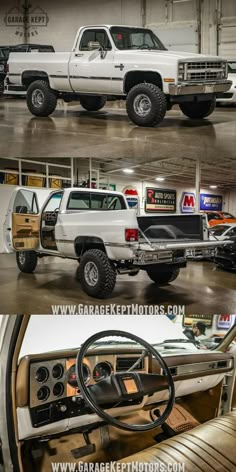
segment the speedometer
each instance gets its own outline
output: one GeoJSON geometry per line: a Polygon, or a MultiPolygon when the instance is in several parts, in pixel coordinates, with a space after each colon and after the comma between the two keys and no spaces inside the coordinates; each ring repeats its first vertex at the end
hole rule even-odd
{"type": "Polygon", "coordinates": [[[97,381],[102,380],[108,377],[112,374],[113,369],[110,363],[106,362],[101,362],[96,365],[93,371],[93,378],[95,382],[99,382],[97,381]]]}
{"type": "MultiPolygon", "coordinates": [[[[67,381],[70,386],[74,388],[78,388],[78,385],[76,371],[76,365],[74,364],[68,369],[67,374],[67,381]]],[[[83,378],[85,383],[89,383],[88,382],[90,378],[90,372],[89,367],[85,364],[83,362],[83,378]]]]}

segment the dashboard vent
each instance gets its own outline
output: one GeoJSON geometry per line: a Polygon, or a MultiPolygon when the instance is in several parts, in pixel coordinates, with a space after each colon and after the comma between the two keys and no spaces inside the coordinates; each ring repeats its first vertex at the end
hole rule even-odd
{"type": "Polygon", "coordinates": [[[227,365],[227,361],[218,361],[217,364],[217,368],[225,368],[229,365],[227,365]]]}
{"type": "Polygon", "coordinates": [[[177,374],[177,367],[170,367],[169,369],[172,375],[172,376],[176,376],[177,374]]]}
{"type": "MultiPolygon", "coordinates": [[[[139,357],[119,357],[117,358],[116,367],[116,371],[126,371],[134,365],[139,359],[139,357]]],[[[140,370],[144,369],[144,359],[141,359],[138,364],[135,368],[135,370],[140,370]]]]}

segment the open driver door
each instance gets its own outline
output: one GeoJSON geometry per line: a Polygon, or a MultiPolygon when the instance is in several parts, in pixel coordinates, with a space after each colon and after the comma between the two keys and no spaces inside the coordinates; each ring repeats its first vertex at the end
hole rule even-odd
{"type": "Polygon", "coordinates": [[[39,216],[39,209],[37,196],[35,192],[27,189],[16,189],[11,198],[6,217],[4,225],[4,231],[5,245],[7,252],[35,250],[39,247],[39,235],[40,231],[39,216]]]}

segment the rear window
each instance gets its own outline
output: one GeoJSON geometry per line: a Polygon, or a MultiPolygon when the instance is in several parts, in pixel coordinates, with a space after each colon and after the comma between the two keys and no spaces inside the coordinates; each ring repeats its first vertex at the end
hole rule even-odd
{"type": "Polygon", "coordinates": [[[69,210],[121,210],[126,209],[124,198],[122,196],[114,194],[106,194],[83,192],[72,192],[70,195],[67,208],[69,210]]]}

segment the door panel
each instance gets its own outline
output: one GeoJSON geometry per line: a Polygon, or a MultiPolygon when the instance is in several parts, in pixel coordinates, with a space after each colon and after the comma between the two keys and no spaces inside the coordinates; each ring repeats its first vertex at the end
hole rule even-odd
{"type": "Polygon", "coordinates": [[[69,66],[69,72],[72,89],[76,92],[87,93],[102,93],[107,94],[111,93],[112,74],[114,53],[106,31],[98,28],[94,28],[85,31],[82,36],[81,41],[76,51],[72,53],[69,66]],[[99,43],[104,50],[102,55],[99,49],[91,50],[89,44],[94,41],[99,43]]]}
{"type": "Polygon", "coordinates": [[[26,213],[12,213],[12,236],[13,246],[15,250],[24,250],[37,249],[39,244],[39,215],[30,214],[26,213]]]}
{"type": "Polygon", "coordinates": [[[39,242],[39,210],[38,201],[36,193],[31,190],[25,189],[16,189],[13,193],[10,200],[9,205],[4,224],[4,230],[5,248],[7,252],[11,252],[23,250],[37,249],[39,242]]]}

